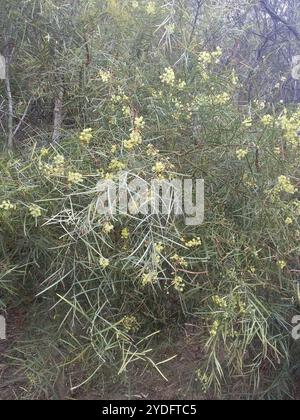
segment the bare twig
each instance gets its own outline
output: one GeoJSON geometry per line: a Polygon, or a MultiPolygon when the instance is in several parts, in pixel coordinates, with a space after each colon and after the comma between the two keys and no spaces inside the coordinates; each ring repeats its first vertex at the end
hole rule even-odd
{"type": "Polygon", "coordinates": [[[192,27],[191,35],[190,36],[189,43],[190,45],[193,39],[194,35],[197,25],[200,14],[202,4],[202,0],[197,0],[197,7],[195,16],[194,21],[192,27]]]}
{"type": "Polygon", "coordinates": [[[195,272],[182,269],[178,269],[178,271],[183,272],[187,274],[196,275],[196,276],[201,275],[208,275],[209,273],[207,271],[203,272],[195,272]]]}
{"type": "Polygon", "coordinates": [[[5,57],[6,61],[6,76],[5,81],[7,98],[8,102],[8,116],[7,123],[8,131],[7,146],[8,150],[12,150],[13,148],[13,141],[14,137],[13,130],[13,99],[11,90],[10,75],[10,61],[8,57],[5,57]]]}
{"type": "Polygon", "coordinates": [[[13,133],[13,136],[15,136],[19,130],[26,117],[30,106],[32,101],[32,99],[31,97],[24,112],[18,124],[13,133]]]}

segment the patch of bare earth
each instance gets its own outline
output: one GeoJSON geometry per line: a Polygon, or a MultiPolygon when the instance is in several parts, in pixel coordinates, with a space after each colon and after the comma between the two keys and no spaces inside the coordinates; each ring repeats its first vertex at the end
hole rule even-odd
{"type": "Polygon", "coordinates": [[[14,368],[10,365],[6,356],[7,353],[12,346],[15,341],[21,336],[24,330],[25,318],[25,311],[22,309],[17,308],[13,309],[10,309],[5,316],[7,324],[6,326],[7,336],[7,340],[0,340],[0,400],[5,400],[16,399],[16,395],[15,390],[17,384],[20,386],[23,380],[23,378],[18,377],[16,373],[14,368]]]}

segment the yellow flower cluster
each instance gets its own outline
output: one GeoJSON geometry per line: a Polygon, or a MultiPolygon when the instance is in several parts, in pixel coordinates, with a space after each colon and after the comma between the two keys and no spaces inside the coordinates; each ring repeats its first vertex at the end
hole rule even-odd
{"type": "Polygon", "coordinates": [[[168,34],[170,35],[174,34],[175,30],[176,27],[174,23],[169,23],[171,24],[166,25],[166,27],[165,27],[168,34]]]}
{"type": "Polygon", "coordinates": [[[108,267],[109,267],[110,263],[109,259],[102,257],[101,259],[100,257],[99,263],[102,268],[105,269],[108,267]]]}
{"type": "Polygon", "coordinates": [[[231,75],[231,81],[233,86],[237,86],[239,84],[239,80],[235,70],[233,68],[231,75]]]}
{"type": "Polygon", "coordinates": [[[252,118],[249,118],[245,119],[242,123],[243,126],[248,127],[246,128],[252,127],[253,123],[253,122],[252,118]]]}
{"type": "Polygon", "coordinates": [[[285,224],[289,226],[289,225],[293,224],[293,219],[291,217],[287,217],[285,221],[285,224]]]}
{"type": "Polygon", "coordinates": [[[154,15],[156,12],[156,7],[155,2],[151,1],[146,5],[146,11],[148,15],[154,15]]]}
{"type": "Polygon", "coordinates": [[[278,267],[282,270],[287,266],[286,262],[283,260],[279,260],[277,263],[278,267]]]}
{"type": "Polygon", "coordinates": [[[233,299],[233,303],[235,310],[238,314],[242,316],[246,314],[247,312],[247,307],[246,303],[242,301],[236,296],[233,299]]]}
{"type": "Polygon", "coordinates": [[[290,194],[294,194],[297,192],[297,188],[292,184],[288,177],[284,176],[280,176],[278,179],[278,183],[276,188],[278,192],[285,192],[290,194]]]}
{"type": "Polygon", "coordinates": [[[292,203],[292,204],[295,212],[297,216],[300,216],[300,201],[297,200],[292,203]]]}
{"type": "Polygon", "coordinates": [[[216,50],[212,52],[204,51],[199,54],[198,60],[199,64],[201,67],[211,64],[217,64],[220,62],[220,58],[222,55],[222,49],[219,47],[218,46],[216,50]]]}
{"type": "Polygon", "coordinates": [[[68,175],[68,181],[69,185],[74,185],[82,183],[84,178],[83,179],[83,175],[77,172],[69,172],[68,175]]]}
{"type": "Polygon", "coordinates": [[[63,155],[58,154],[58,155],[55,156],[53,160],[54,164],[57,166],[63,166],[65,163],[65,159],[63,155]]]}
{"type": "Polygon", "coordinates": [[[211,105],[224,105],[231,101],[231,97],[228,93],[224,92],[224,93],[211,96],[209,96],[209,101],[211,105]]]}
{"type": "Polygon", "coordinates": [[[196,237],[198,238],[195,238],[191,240],[185,241],[183,240],[184,243],[186,247],[190,248],[194,248],[198,247],[202,245],[202,241],[201,241],[200,237],[196,237]]]}
{"type": "Polygon", "coordinates": [[[105,173],[103,169],[97,169],[97,171],[96,171],[98,175],[102,178],[104,177],[105,173]]]}
{"type": "Polygon", "coordinates": [[[247,310],[247,306],[246,303],[241,300],[240,296],[236,295],[233,296],[232,299],[227,297],[223,297],[223,298],[218,295],[212,296],[212,300],[214,304],[215,305],[224,311],[232,309],[234,313],[241,316],[246,314],[247,310]]]}
{"type": "Polygon", "coordinates": [[[300,122],[299,124],[300,118],[300,109],[294,113],[291,117],[288,116],[287,111],[286,109],[283,114],[279,119],[278,124],[281,128],[282,129],[284,134],[284,138],[287,142],[289,144],[293,146],[298,146],[300,143],[299,128],[300,122]]]}
{"type": "Polygon", "coordinates": [[[153,98],[156,99],[162,99],[164,95],[162,90],[156,91],[155,89],[151,89],[152,95],[153,98]]]}
{"type": "Polygon", "coordinates": [[[285,193],[293,195],[299,190],[295,187],[287,176],[282,175],[278,177],[278,181],[276,186],[269,191],[265,191],[269,194],[271,201],[276,202],[280,201],[280,195],[281,193],[285,193]]]}
{"type": "Polygon", "coordinates": [[[124,228],[121,232],[121,237],[126,240],[130,237],[130,233],[128,228],[124,228]]]}
{"type": "Polygon", "coordinates": [[[42,216],[42,209],[38,206],[34,204],[32,204],[29,208],[29,212],[32,217],[34,218],[38,218],[42,216]]]}
{"type": "Polygon", "coordinates": [[[236,151],[236,155],[238,159],[238,160],[242,160],[243,159],[248,155],[249,151],[249,149],[240,149],[236,151]]]}
{"type": "Polygon", "coordinates": [[[129,333],[130,332],[136,332],[139,330],[140,326],[135,316],[126,316],[121,320],[121,324],[122,324],[125,331],[125,332],[129,333]]]}
{"type": "Polygon", "coordinates": [[[130,106],[126,105],[124,105],[122,109],[122,111],[125,117],[129,117],[130,119],[132,112],[130,106]]]}
{"type": "Polygon", "coordinates": [[[103,226],[102,231],[106,234],[110,234],[114,229],[114,225],[108,222],[106,222],[103,226]]]}
{"type": "Polygon", "coordinates": [[[151,144],[147,146],[147,150],[146,152],[147,156],[152,157],[156,157],[158,156],[160,151],[159,150],[155,148],[153,144],[151,144]]]}
{"type": "Polygon", "coordinates": [[[266,126],[269,126],[273,124],[274,120],[274,119],[271,115],[267,114],[268,115],[263,116],[261,120],[262,124],[266,126]]]}
{"type": "Polygon", "coordinates": [[[173,97],[172,102],[174,105],[174,111],[172,115],[177,120],[179,120],[184,117],[184,118],[191,119],[192,115],[191,108],[192,110],[191,105],[182,103],[178,98],[174,98],[173,97]]]}
{"type": "Polygon", "coordinates": [[[175,276],[172,282],[172,284],[176,291],[181,292],[183,292],[185,287],[185,284],[183,278],[179,276],[175,276]]]}
{"type": "Polygon", "coordinates": [[[93,137],[92,130],[91,128],[85,128],[80,134],[79,138],[81,143],[87,145],[89,144],[93,137]]]}
{"type": "Polygon", "coordinates": [[[165,67],[165,72],[160,77],[160,79],[162,82],[163,83],[170,86],[174,86],[175,82],[176,79],[174,70],[170,67],[166,68],[165,67]]]}
{"type": "Polygon", "coordinates": [[[220,326],[221,325],[219,320],[215,320],[213,323],[213,324],[210,330],[210,334],[212,337],[216,337],[218,333],[220,326]]]}
{"type": "Polygon", "coordinates": [[[113,159],[109,165],[109,169],[112,171],[116,171],[118,172],[124,170],[126,168],[126,164],[116,159],[113,159]]]}
{"type": "Polygon", "coordinates": [[[131,150],[142,143],[142,137],[139,131],[138,130],[134,130],[130,135],[130,137],[127,141],[126,139],[123,144],[125,149],[127,150],[131,150]]]}
{"type": "Polygon", "coordinates": [[[110,72],[111,71],[107,71],[101,70],[99,73],[99,77],[100,77],[103,83],[108,83],[110,80],[112,76],[110,72]]]}
{"type": "Polygon", "coordinates": [[[200,383],[202,391],[202,392],[206,394],[208,392],[209,388],[209,378],[207,374],[202,372],[199,368],[197,371],[196,369],[196,378],[195,380],[200,383]]]}
{"type": "Polygon", "coordinates": [[[40,155],[41,157],[45,157],[49,155],[49,149],[48,149],[44,147],[40,150],[40,155]]]}
{"type": "Polygon", "coordinates": [[[185,81],[179,80],[178,85],[178,89],[180,90],[184,90],[184,89],[186,86],[187,85],[185,81]]]}
{"type": "Polygon", "coordinates": [[[251,178],[248,174],[244,174],[243,179],[243,181],[244,185],[248,187],[249,188],[255,188],[257,187],[257,183],[256,182],[253,178],[251,175],[251,178]]]}
{"type": "Polygon", "coordinates": [[[1,209],[6,211],[15,210],[16,210],[17,207],[16,204],[12,204],[11,201],[7,200],[5,200],[1,203],[0,208],[1,209]]]}
{"type": "Polygon", "coordinates": [[[104,174],[104,172],[102,176],[103,178],[104,176],[105,180],[117,180],[118,178],[118,173],[108,172],[104,174]]]}
{"type": "Polygon", "coordinates": [[[54,157],[53,162],[53,164],[43,163],[40,166],[40,168],[46,176],[55,176],[59,177],[60,176],[64,176],[65,172],[65,166],[64,168],[65,163],[65,159],[63,155],[58,154],[54,157]]]}
{"type": "Polygon", "coordinates": [[[188,264],[185,259],[177,254],[174,255],[169,259],[177,265],[183,267],[183,268],[187,268],[188,266],[188,264]]]}
{"type": "Polygon", "coordinates": [[[156,252],[158,253],[162,253],[164,249],[164,245],[160,242],[156,244],[155,245],[154,247],[156,252]]]}
{"type": "Polygon", "coordinates": [[[166,168],[166,164],[162,162],[158,162],[152,167],[152,171],[156,173],[157,175],[161,175],[165,172],[166,168]]]}
{"type": "Polygon", "coordinates": [[[281,148],[279,147],[275,147],[273,151],[275,153],[273,154],[280,155],[281,153],[281,148]]]}
{"type": "Polygon", "coordinates": [[[134,123],[135,128],[136,130],[140,130],[144,129],[145,125],[144,119],[142,115],[141,117],[136,117],[134,123]]]}
{"type": "Polygon", "coordinates": [[[118,89],[118,93],[116,94],[112,94],[111,99],[114,104],[120,103],[124,103],[128,102],[129,98],[127,95],[126,96],[123,89],[119,87],[118,89]]]}
{"type": "Polygon", "coordinates": [[[258,110],[262,110],[266,107],[266,103],[264,101],[254,100],[255,107],[256,106],[260,109],[258,110]]]}
{"type": "Polygon", "coordinates": [[[142,276],[142,286],[144,287],[150,284],[153,285],[157,280],[157,274],[154,272],[150,272],[148,273],[144,273],[142,276]]]}
{"type": "Polygon", "coordinates": [[[217,306],[222,309],[227,309],[228,306],[225,298],[219,297],[221,296],[215,295],[217,296],[213,296],[212,299],[213,303],[217,306]]]}

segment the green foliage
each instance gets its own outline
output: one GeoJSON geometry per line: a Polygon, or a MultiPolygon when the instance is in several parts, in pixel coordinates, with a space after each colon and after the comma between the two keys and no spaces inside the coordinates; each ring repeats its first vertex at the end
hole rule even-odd
{"type": "MultiPolygon", "coordinates": [[[[243,398],[289,394],[291,382],[287,373],[292,363],[290,321],[299,308],[299,286],[297,279],[299,264],[299,138],[296,134],[300,110],[280,104],[276,107],[260,98],[245,106],[237,99],[243,87],[234,66],[224,59],[225,52],[216,47],[208,50],[188,37],[186,1],[163,6],[158,2],[89,1],[76,10],[76,17],[60,32],[71,5],[48,2],[34,2],[42,22],[37,25],[39,44],[47,31],[50,35],[39,50],[53,61],[48,73],[40,69],[49,63],[41,56],[28,55],[26,66],[42,74],[41,81],[35,78],[32,90],[38,98],[49,98],[58,76],[63,81],[66,91],[64,136],[60,144],[47,144],[44,132],[39,143],[33,136],[29,149],[16,157],[1,159],[0,204],[0,225],[1,303],[11,304],[12,296],[26,293],[38,302],[43,302],[58,333],[55,338],[63,348],[64,358],[59,364],[67,369],[79,364],[85,376],[80,383],[72,384],[74,389],[108,373],[127,377],[131,365],[143,363],[156,369],[164,381],[163,363],[151,348],[162,340],[169,329],[176,334],[190,324],[196,327],[196,338],[204,353],[190,374],[205,392],[219,393],[239,379],[243,381],[243,398]],[[126,171],[128,178],[139,177],[149,182],[157,176],[168,179],[180,176],[206,179],[206,212],[204,224],[191,228],[181,219],[150,215],[103,217],[96,210],[98,180],[118,178],[120,171],[126,171]],[[92,57],[91,63],[85,63],[87,51],[92,57]]],[[[29,379],[34,397],[39,396],[47,377],[51,384],[56,381],[58,373],[32,364],[27,346],[24,357],[15,357],[29,379]]],[[[39,45],[30,45],[32,53],[39,45]]]]}

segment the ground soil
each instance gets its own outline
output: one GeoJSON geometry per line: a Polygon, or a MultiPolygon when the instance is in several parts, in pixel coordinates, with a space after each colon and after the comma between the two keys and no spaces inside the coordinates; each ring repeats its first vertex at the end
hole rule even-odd
{"type": "MultiPolygon", "coordinates": [[[[201,351],[196,339],[193,342],[193,334],[190,327],[187,327],[185,335],[179,339],[177,344],[167,345],[162,349],[160,356],[162,360],[171,359],[174,355],[175,357],[165,365],[160,366],[162,372],[166,379],[162,378],[154,369],[145,369],[145,367],[135,368],[130,374],[130,384],[114,383],[104,387],[93,386],[88,392],[79,391],[75,393],[71,393],[68,387],[63,379],[54,385],[56,390],[54,399],[110,400],[125,400],[129,399],[146,400],[178,400],[207,399],[210,397],[198,391],[195,386],[194,379],[191,375],[197,368],[197,362],[201,356],[201,351]]],[[[26,312],[21,309],[12,309],[5,315],[8,322],[7,329],[8,335],[6,341],[0,341],[0,400],[7,400],[24,398],[24,387],[26,387],[26,379],[17,370],[7,357],[16,342],[22,339],[22,335],[24,331],[24,325],[26,322],[26,312]]],[[[77,379],[80,383],[80,372],[77,379]]]]}

